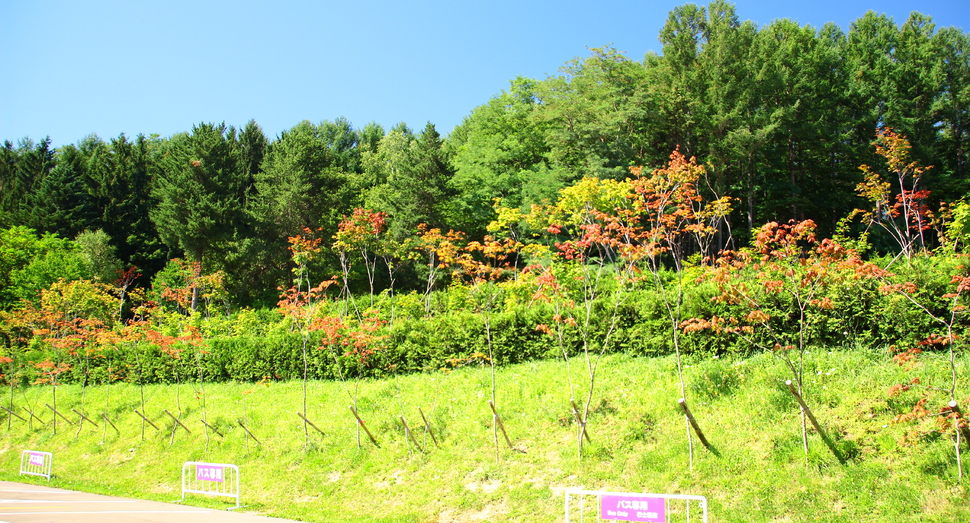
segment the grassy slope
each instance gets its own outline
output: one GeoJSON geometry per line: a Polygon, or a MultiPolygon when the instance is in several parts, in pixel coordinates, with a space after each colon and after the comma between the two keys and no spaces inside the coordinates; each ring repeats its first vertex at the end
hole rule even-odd
{"type": "MultiPolygon", "coordinates": [[[[164,431],[148,428],[142,441],[137,387],[126,384],[87,389],[81,409],[81,388],[63,386],[57,392],[59,411],[69,412],[72,407],[97,417],[106,408],[120,430],[59,425],[58,433],[14,419],[10,431],[4,418],[0,448],[0,479],[16,480],[21,449],[51,450],[55,457],[54,486],[169,501],[179,498],[181,464],[188,460],[234,463],[242,469],[243,501],[249,511],[309,521],[534,521],[562,521],[563,487],[707,495],[713,521],[761,522],[806,521],[970,521],[970,505],[965,487],[957,481],[952,439],[929,434],[914,445],[899,444],[906,432],[932,426],[932,418],[919,424],[891,425],[892,416],[908,410],[917,397],[914,391],[887,401],[887,388],[918,375],[929,385],[934,374],[942,385],[948,373],[941,358],[925,357],[913,370],[900,369],[883,352],[861,351],[810,354],[807,358],[807,395],[819,419],[838,437],[838,445],[853,458],[840,466],[816,434],[811,434],[809,456],[803,453],[797,404],[784,387],[785,367],[769,354],[736,361],[713,359],[688,362],[688,400],[719,456],[695,446],[694,468],[690,469],[684,421],[676,406],[679,390],[673,358],[641,359],[618,355],[602,360],[589,429],[592,439],[581,460],[576,457],[576,426],[571,420],[565,362],[536,362],[498,370],[498,406],[517,451],[502,448],[496,460],[489,407],[489,369],[474,368],[359,383],[359,410],[382,445],[375,449],[362,434],[362,449],[348,408],[355,383],[310,383],[309,418],[328,433],[323,437],[311,429],[308,443],[296,412],[302,408],[301,383],[205,385],[207,416],[226,437],[211,434],[207,445],[195,385],[146,387],[147,412],[164,431]],[[418,407],[428,416],[442,444],[438,450],[423,432],[417,437],[430,451],[423,455],[406,443],[397,417],[402,414],[416,431],[421,426],[418,407]],[[176,393],[191,436],[180,429],[170,443],[171,420],[162,410],[178,411],[176,393]],[[263,443],[257,446],[235,422],[240,418],[263,443]]],[[[51,387],[34,387],[14,398],[18,406],[29,400],[43,419],[50,420],[51,387]]],[[[230,505],[215,498],[192,497],[192,504],[221,507],[230,505]]],[[[584,363],[577,359],[570,363],[574,383],[583,379],[584,363]]]]}

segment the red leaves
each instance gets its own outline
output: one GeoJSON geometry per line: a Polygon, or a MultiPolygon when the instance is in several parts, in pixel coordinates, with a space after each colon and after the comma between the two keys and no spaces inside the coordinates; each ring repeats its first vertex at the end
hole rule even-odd
{"type": "Polygon", "coordinates": [[[346,349],[341,353],[345,357],[352,357],[363,367],[371,366],[373,357],[378,354],[383,342],[388,337],[377,333],[387,324],[374,313],[366,314],[358,323],[346,322],[342,317],[335,315],[330,315],[314,318],[308,330],[322,333],[321,343],[317,348],[321,350],[331,350],[337,347],[342,347],[346,349]]]}
{"type": "Polygon", "coordinates": [[[350,216],[344,216],[338,227],[338,231],[334,237],[337,240],[334,245],[337,249],[353,247],[358,247],[362,244],[375,241],[386,229],[386,213],[374,211],[367,209],[356,207],[350,216]]]}
{"type": "Polygon", "coordinates": [[[917,188],[922,175],[931,167],[921,167],[915,162],[907,162],[911,143],[903,136],[899,135],[889,128],[878,129],[875,144],[877,154],[885,159],[890,172],[896,176],[895,186],[899,188],[899,193],[892,197],[893,184],[885,180],[867,164],[859,167],[864,172],[864,182],[857,185],[856,190],[858,194],[871,202],[873,207],[867,211],[857,210],[870,224],[877,224],[889,233],[899,245],[906,257],[911,257],[917,247],[924,248],[923,233],[931,228],[934,216],[925,202],[931,192],[917,188]]]}
{"type": "MultiPolygon", "coordinates": [[[[780,224],[776,222],[770,222],[764,225],[757,231],[754,243],[756,251],[770,258],[780,258],[785,259],[800,256],[810,250],[818,248],[815,232],[817,226],[813,220],[806,220],[799,222],[792,220],[785,224],[780,224]]],[[[823,247],[816,250],[818,254],[827,255],[843,252],[831,239],[823,247]]]]}
{"type": "Polygon", "coordinates": [[[895,363],[901,367],[910,367],[917,359],[922,350],[914,347],[893,356],[892,359],[895,363]]]}
{"type": "Polygon", "coordinates": [[[56,385],[58,375],[71,369],[71,365],[64,362],[56,363],[48,359],[38,363],[34,363],[34,367],[40,372],[40,376],[34,381],[34,384],[49,384],[56,385]]]}

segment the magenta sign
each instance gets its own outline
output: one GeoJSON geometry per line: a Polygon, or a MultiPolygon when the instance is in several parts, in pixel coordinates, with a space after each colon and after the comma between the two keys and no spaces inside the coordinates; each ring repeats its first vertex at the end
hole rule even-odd
{"type": "Polygon", "coordinates": [[[202,481],[224,482],[224,468],[220,466],[199,464],[196,468],[196,479],[202,481]]]}
{"type": "Polygon", "coordinates": [[[601,518],[607,520],[660,523],[666,523],[665,510],[665,500],[661,498],[605,495],[601,497],[601,518]]]}
{"type": "Polygon", "coordinates": [[[31,452],[29,455],[29,464],[35,466],[40,466],[40,467],[44,466],[44,455],[39,453],[35,453],[31,452]]]}

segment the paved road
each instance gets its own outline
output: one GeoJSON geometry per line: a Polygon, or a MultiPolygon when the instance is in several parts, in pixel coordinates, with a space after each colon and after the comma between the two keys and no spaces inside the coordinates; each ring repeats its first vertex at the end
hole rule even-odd
{"type": "Polygon", "coordinates": [[[291,520],[263,517],[241,513],[194,507],[184,505],[113,497],[12,482],[0,481],[0,523],[183,523],[284,523],[291,520]]]}

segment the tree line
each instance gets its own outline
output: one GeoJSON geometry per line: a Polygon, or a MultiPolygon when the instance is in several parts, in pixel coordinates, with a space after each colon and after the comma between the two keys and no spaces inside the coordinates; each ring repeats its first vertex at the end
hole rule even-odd
{"type": "MultiPolygon", "coordinates": [[[[255,121],[240,127],[205,122],[174,136],[86,137],[71,145],[53,148],[49,139],[6,141],[0,149],[0,229],[20,226],[70,239],[83,237],[113,249],[119,268],[138,267],[145,285],[174,258],[185,258],[205,274],[224,273],[226,292],[235,306],[276,304],[280,290],[296,281],[291,238],[312,235],[320,240],[320,251],[304,269],[314,283],[343,272],[347,287],[425,289],[436,267],[409,258],[428,231],[462,231],[467,239],[484,239],[493,223],[526,214],[536,205],[558,201],[561,191],[589,177],[619,181],[630,177],[630,167],[661,168],[675,149],[705,165],[707,175],[701,191],[710,199],[731,197],[735,211],[718,225],[711,250],[747,246],[763,222],[813,219],[824,236],[837,231],[840,221],[866,202],[855,189],[866,180],[860,166],[881,164],[872,144],[877,129],[889,127],[908,138],[910,159],[928,168],[918,182],[932,192],[923,199],[939,215],[939,202],[955,202],[967,194],[967,117],[970,106],[970,37],[956,27],[937,29],[929,16],[913,13],[901,26],[887,16],[868,11],[845,31],[830,23],[818,29],[782,19],[763,26],[740,20],[732,4],[716,0],[705,6],[686,4],[671,11],[659,35],[663,52],[635,60],[608,46],[565,64],[559,74],[543,79],[515,78],[507,89],[475,109],[445,138],[430,122],[419,132],[402,123],[388,130],[373,123],[357,129],[344,118],[313,124],[305,120],[270,140],[255,121]],[[382,246],[345,241],[356,208],[381,219],[382,246]],[[347,260],[362,247],[384,258],[386,270],[347,260]]],[[[891,250],[892,235],[872,236],[876,249],[891,250]]],[[[517,242],[550,241],[522,234],[517,242]]],[[[896,194],[916,187],[895,187],[896,194]]]]}

